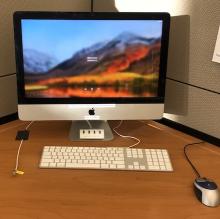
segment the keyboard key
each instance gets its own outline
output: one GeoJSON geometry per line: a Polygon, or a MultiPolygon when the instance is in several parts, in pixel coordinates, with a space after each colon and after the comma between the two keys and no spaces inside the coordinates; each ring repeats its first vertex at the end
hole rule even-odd
{"type": "Polygon", "coordinates": [[[43,155],[51,155],[51,152],[43,152],[43,155]]]}
{"type": "Polygon", "coordinates": [[[146,170],[146,167],[142,165],[140,167],[141,170],[146,170]]]}
{"type": "Polygon", "coordinates": [[[159,170],[161,168],[158,166],[149,166],[149,170],[159,170]]]}
{"type": "Polygon", "coordinates": [[[160,166],[161,171],[162,170],[166,170],[166,167],[164,166],[160,166]]]}
{"type": "Polygon", "coordinates": [[[42,161],[40,162],[45,163],[51,163],[55,161],[52,159],[42,159],[42,161]]]}
{"type": "Polygon", "coordinates": [[[125,167],[125,165],[117,165],[117,168],[122,169],[126,168],[125,167]]]}
{"type": "Polygon", "coordinates": [[[113,161],[113,164],[118,164],[119,165],[124,164],[124,161],[113,161]]]}
{"type": "Polygon", "coordinates": [[[52,159],[52,155],[44,155],[44,159],[52,159]]]}
{"type": "Polygon", "coordinates": [[[57,167],[60,168],[61,168],[65,167],[65,163],[57,163],[57,167]]]}
{"type": "Polygon", "coordinates": [[[109,167],[113,169],[116,169],[117,166],[114,164],[110,164],[109,167]]]}
{"type": "Polygon", "coordinates": [[[79,163],[75,164],[71,163],[66,163],[66,167],[69,168],[100,168],[100,165],[98,164],[85,164],[79,163]]]}
{"type": "Polygon", "coordinates": [[[56,167],[56,163],[49,163],[49,166],[52,167],[56,167]]]}
{"type": "Polygon", "coordinates": [[[128,169],[133,169],[133,165],[128,165],[128,169]]]}
{"type": "Polygon", "coordinates": [[[40,166],[40,167],[44,168],[42,167],[48,167],[49,165],[49,163],[41,163],[40,166]]]}
{"type": "Polygon", "coordinates": [[[101,164],[101,168],[108,169],[109,167],[109,165],[107,164],[101,164]]]}

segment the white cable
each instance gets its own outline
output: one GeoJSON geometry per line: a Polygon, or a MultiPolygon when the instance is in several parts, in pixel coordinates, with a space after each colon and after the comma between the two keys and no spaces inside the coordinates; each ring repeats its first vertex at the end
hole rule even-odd
{"type": "Polygon", "coordinates": [[[90,121],[88,120],[85,121],[88,123],[90,129],[92,129],[92,126],[90,121]]]}
{"type": "Polygon", "coordinates": [[[117,126],[113,128],[113,130],[116,134],[120,136],[120,137],[133,139],[137,141],[136,143],[131,145],[132,146],[128,146],[128,148],[131,148],[137,145],[141,142],[141,140],[137,138],[136,137],[123,135],[121,134],[117,131],[115,130],[118,129],[122,124],[123,120],[121,120],[117,126]]]}
{"type": "MultiPolygon", "coordinates": [[[[19,157],[21,148],[24,140],[22,139],[20,142],[17,153],[16,160],[15,168],[13,172],[13,175],[16,175],[18,171],[19,157]]],[[[34,122],[35,121],[32,121],[26,126],[25,130],[29,130],[28,129],[34,122]]]]}
{"type": "Polygon", "coordinates": [[[26,131],[34,122],[35,121],[31,121],[27,126],[25,129],[26,131]]]}
{"type": "Polygon", "coordinates": [[[18,148],[16,159],[15,172],[17,172],[18,168],[19,156],[22,144],[23,144],[23,138],[20,142],[20,144],[18,148]]]}

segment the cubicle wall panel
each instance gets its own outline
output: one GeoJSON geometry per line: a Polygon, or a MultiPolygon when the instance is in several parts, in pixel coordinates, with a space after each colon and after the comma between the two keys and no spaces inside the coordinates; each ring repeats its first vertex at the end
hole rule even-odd
{"type": "Polygon", "coordinates": [[[213,55],[218,31],[220,24],[220,1],[218,0],[200,1],[202,0],[191,0],[191,10],[189,13],[191,16],[191,24],[190,31],[191,29],[190,42],[190,71],[188,83],[192,84],[212,90],[220,93],[220,64],[212,62],[213,55]]]}
{"type": "Polygon", "coordinates": [[[94,0],[94,11],[99,12],[117,12],[117,10],[115,6],[115,1],[113,0],[104,1],[102,0],[94,0]]]}
{"type": "Polygon", "coordinates": [[[192,128],[220,139],[220,95],[203,90],[190,86],[178,83],[178,82],[167,80],[166,86],[165,111],[170,113],[164,113],[165,118],[172,120],[176,122],[192,128]]]}
{"type": "Polygon", "coordinates": [[[176,6],[176,11],[171,12],[173,16],[171,24],[171,28],[169,52],[168,71],[168,77],[187,83],[191,84],[220,93],[220,87],[219,83],[220,79],[220,64],[212,62],[213,55],[219,27],[220,23],[220,0],[214,0],[204,1],[198,0],[178,0],[176,6]],[[189,15],[187,16],[182,15],[189,15]]]}
{"type": "Polygon", "coordinates": [[[17,112],[17,93],[16,80],[16,76],[14,75],[10,76],[7,76],[3,78],[0,78],[0,118],[17,112]]]}

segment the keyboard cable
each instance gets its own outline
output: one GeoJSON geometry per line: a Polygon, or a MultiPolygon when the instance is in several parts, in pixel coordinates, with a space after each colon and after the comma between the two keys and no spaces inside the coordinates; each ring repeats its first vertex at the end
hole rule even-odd
{"type": "MultiPolygon", "coordinates": [[[[19,175],[23,175],[24,173],[23,171],[19,170],[18,171],[19,161],[19,157],[22,145],[24,140],[22,139],[20,142],[17,153],[16,158],[16,159],[15,167],[12,173],[14,177],[15,176],[18,174],[19,175]]],[[[25,130],[29,130],[27,129],[35,122],[33,121],[32,121],[26,126],[25,130]]]]}
{"type": "Polygon", "coordinates": [[[135,147],[137,145],[141,142],[141,140],[133,136],[129,136],[120,134],[118,131],[115,130],[117,129],[122,125],[123,121],[124,120],[120,120],[119,124],[115,127],[113,129],[114,132],[119,136],[123,138],[128,138],[136,140],[137,142],[127,147],[130,148],[135,147]]]}

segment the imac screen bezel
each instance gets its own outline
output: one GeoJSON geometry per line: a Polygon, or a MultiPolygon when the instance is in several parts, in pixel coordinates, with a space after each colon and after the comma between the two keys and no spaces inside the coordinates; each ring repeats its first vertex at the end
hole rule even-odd
{"type": "Polygon", "coordinates": [[[170,17],[169,13],[141,13],[125,12],[121,13],[115,12],[96,12],[92,13],[88,12],[14,12],[14,27],[15,49],[16,60],[17,78],[18,104],[112,104],[110,103],[119,104],[158,103],[164,103],[165,89],[166,72],[167,68],[168,46],[169,37],[170,17]],[[160,65],[158,89],[158,96],[154,97],[150,97],[114,98],[69,98],[31,98],[25,96],[24,81],[23,51],[22,40],[22,36],[21,23],[22,19],[44,19],[77,20],[160,20],[163,22],[161,44],[160,65]]]}

